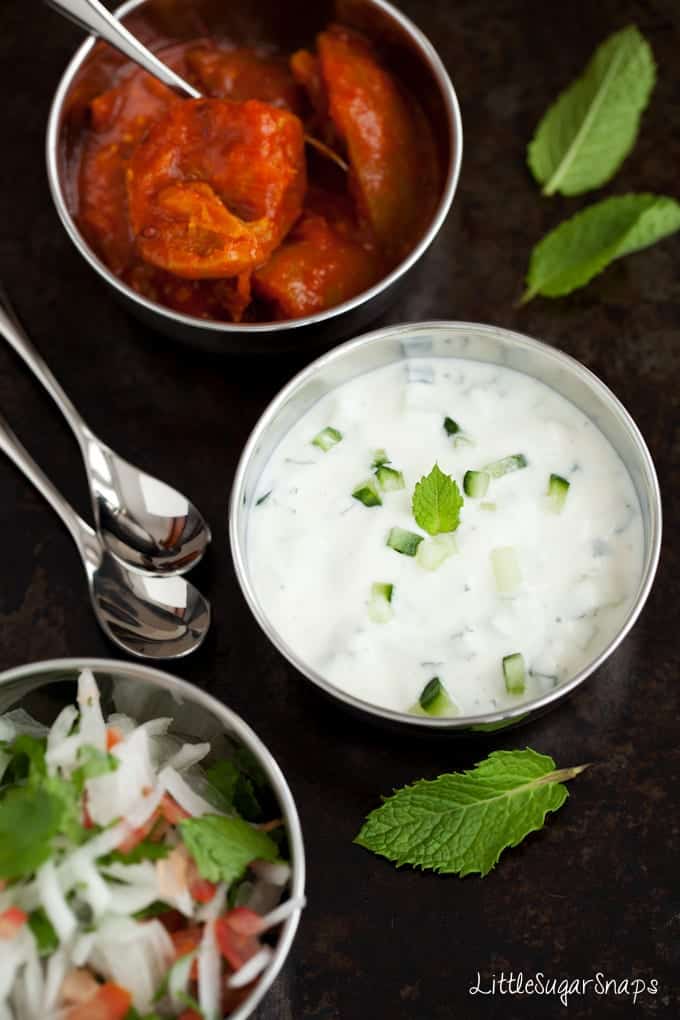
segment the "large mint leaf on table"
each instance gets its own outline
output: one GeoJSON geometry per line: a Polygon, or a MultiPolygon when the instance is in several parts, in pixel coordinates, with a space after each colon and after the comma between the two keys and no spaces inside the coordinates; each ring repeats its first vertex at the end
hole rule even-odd
{"type": "Polygon", "coordinates": [[[609,37],[597,50],[581,76],[566,89],[544,115],[528,148],[528,165],[547,196],[559,192],[565,195],[576,195],[601,186],[613,176],[634,145],[638,133],[640,118],[648,102],[655,80],[655,65],[650,47],[636,27],[631,25],[609,37]]]}
{"type": "Polygon", "coordinates": [[[527,287],[520,303],[525,303],[540,294],[546,297],[563,296],[584,285],[601,272],[614,260],[647,247],[680,229],[680,204],[671,198],[649,194],[630,194],[606,199],[592,205],[562,223],[542,239],[533,249],[526,281],[527,287]]]}
{"type": "Polygon", "coordinates": [[[569,794],[562,782],[574,777],[587,766],[557,770],[551,757],[526,749],[522,751],[496,751],[470,771],[443,775],[432,781],[421,780],[398,791],[369,815],[355,842],[401,866],[408,865],[441,873],[458,873],[461,877],[476,872],[484,876],[494,867],[504,849],[518,845],[529,833],[543,828],[546,814],[561,807],[569,794]]]}

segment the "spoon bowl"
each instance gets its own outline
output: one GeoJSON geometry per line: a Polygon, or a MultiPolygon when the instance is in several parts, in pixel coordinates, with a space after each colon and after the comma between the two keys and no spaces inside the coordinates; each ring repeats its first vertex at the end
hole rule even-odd
{"type": "Polygon", "coordinates": [[[198,563],[211,539],[210,529],[199,511],[182,493],[134,466],[119,456],[90,430],[30,340],[13,310],[7,296],[0,286],[0,332],[48,391],[64,416],[79,443],[86,469],[95,522],[104,545],[124,565],[159,576],[183,574],[198,563]]]}
{"type": "Polygon", "coordinates": [[[102,555],[98,566],[88,572],[91,599],[98,622],[109,638],[127,653],[146,659],[171,659],[183,657],[196,649],[202,643],[209,628],[211,615],[209,603],[195,587],[180,576],[165,578],[146,576],[128,569],[121,564],[106,550],[102,550],[102,555]]]}
{"type": "Polygon", "coordinates": [[[33,484],[50,504],[69,530],[81,555],[87,576],[92,605],[99,624],[110,639],[128,654],[137,657],[158,660],[183,657],[201,646],[210,625],[211,614],[209,603],[196,588],[180,576],[156,576],[142,573],[119,562],[106,547],[96,532],[84,522],[33,460],[4,420],[0,416],[0,447],[33,484]]]}

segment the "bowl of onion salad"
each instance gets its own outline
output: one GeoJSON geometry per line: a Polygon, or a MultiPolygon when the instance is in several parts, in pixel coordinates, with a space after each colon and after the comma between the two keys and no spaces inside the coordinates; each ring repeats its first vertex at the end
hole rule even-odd
{"type": "Polygon", "coordinates": [[[165,674],[136,665],[97,661],[62,660],[11,671],[0,677],[0,1020],[156,1020],[165,1016],[191,1020],[241,1020],[250,1015],[285,960],[304,904],[304,854],[296,810],[288,787],[272,757],[244,722],[207,694],[165,674]]]}

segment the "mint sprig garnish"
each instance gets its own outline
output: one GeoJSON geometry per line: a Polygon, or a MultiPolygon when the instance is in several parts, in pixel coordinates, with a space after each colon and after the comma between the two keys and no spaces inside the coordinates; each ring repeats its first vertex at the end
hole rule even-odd
{"type": "Polygon", "coordinates": [[[456,482],[435,464],[430,473],[422,478],[415,487],[412,500],[412,509],[415,520],[420,527],[431,535],[455,531],[460,523],[460,511],[464,501],[456,482]]]}
{"type": "Polygon", "coordinates": [[[531,832],[543,828],[547,812],[557,811],[567,799],[568,793],[563,783],[577,776],[587,765],[557,770],[552,758],[528,749],[512,751],[496,751],[470,771],[442,775],[433,781],[421,780],[398,791],[369,815],[355,841],[359,845],[398,864],[463,876],[474,873],[484,876],[494,867],[504,849],[516,846],[531,832]]]}

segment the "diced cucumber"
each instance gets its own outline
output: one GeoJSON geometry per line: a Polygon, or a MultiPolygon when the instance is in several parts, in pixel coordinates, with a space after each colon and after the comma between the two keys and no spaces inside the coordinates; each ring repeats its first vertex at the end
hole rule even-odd
{"type": "Polygon", "coordinates": [[[331,448],[341,441],[343,437],[340,431],[333,427],[327,426],[316,435],[310,442],[319,448],[324,452],[328,452],[331,448]]]}
{"type": "Polygon", "coordinates": [[[438,569],[441,564],[452,555],[458,553],[458,547],[455,536],[451,533],[442,533],[424,541],[418,548],[416,556],[417,563],[423,568],[430,571],[438,569]]]}
{"type": "Polygon", "coordinates": [[[511,594],[515,592],[522,582],[522,573],[514,547],[498,547],[491,550],[490,556],[495,579],[496,589],[501,594],[511,594]]]}
{"type": "Polygon", "coordinates": [[[457,422],[448,416],[444,418],[443,426],[448,436],[452,436],[457,434],[461,432],[460,427],[457,422]]]}
{"type": "Polygon", "coordinates": [[[496,502],[490,502],[482,501],[479,505],[480,510],[491,512],[495,512],[497,508],[496,502]]]}
{"type": "Polygon", "coordinates": [[[418,547],[423,540],[423,537],[417,534],[398,527],[393,527],[389,533],[386,542],[387,546],[402,554],[414,557],[417,553],[418,547]]]}
{"type": "Polygon", "coordinates": [[[483,470],[489,474],[493,478],[498,478],[510,473],[526,467],[528,462],[525,456],[522,453],[508,456],[485,466],[483,470]]]}
{"type": "Polygon", "coordinates": [[[464,476],[463,485],[465,494],[473,498],[483,498],[487,493],[490,481],[490,474],[485,470],[480,471],[472,470],[467,470],[464,476]]]}
{"type": "Polygon", "coordinates": [[[448,716],[454,716],[458,714],[458,709],[438,677],[433,677],[425,686],[416,704],[411,710],[412,714],[431,716],[435,717],[448,716]]]}
{"type": "Polygon", "coordinates": [[[569,489],[570,483],[563,477],[556,474],[550,474],[547,495],[548,507],[551,512],[558,514],[563,510],[569,489]]]}
{"type": "Polygon", "coordinates": [[[382,448],[374,450],[371,466],[372,469],[378,468],[390,462],[390,458],[385,449],[382,448]]]}
{"type": "Polygon", "coordinates": [[[375,476],[381,489],[385,492],[391,492],[401,490],[405,488],[405,483],[403,473],[386,465],[380,465],[375,471],[375,476]]]}
{"type": "Polygon", "coordinates": [[[520,652],[516,652],[502,658],[502,668],[505,681],[506,690],[509,694],[520,695],[525,693],[526,679],[526,670],[523,656],[520,652]]]}
{"type": "Polygon", "coordinates": [[[356,486],[352,493],[352,497],[364,504],[368,508],[382,505],[382,501],[374,479],[370,478],[356,486]]]}
{"type": "Polygon", "coordinates": [[[368,615],[373,622],[380,623],[386,623],[393,617],[394,613],[392,605],[391,605],[394,587],[392,583],[376,582],[371,585],[371,596],[368,605],[368,615]]]}

